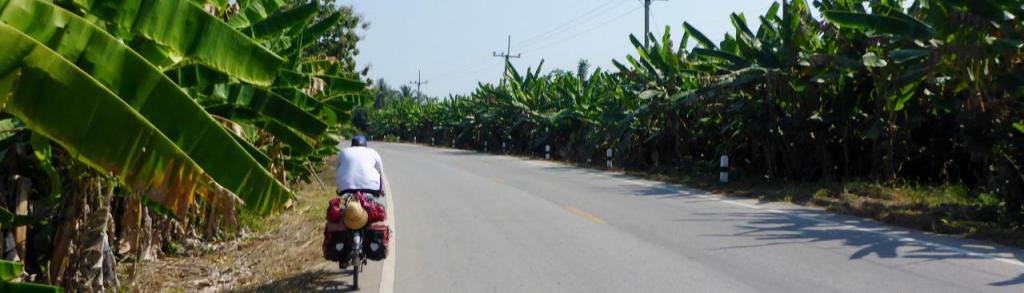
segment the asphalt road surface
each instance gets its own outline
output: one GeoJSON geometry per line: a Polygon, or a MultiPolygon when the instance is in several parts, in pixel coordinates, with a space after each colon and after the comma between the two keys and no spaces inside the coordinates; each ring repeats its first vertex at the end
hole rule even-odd
{"type": "Polygon", "coordinates": [[[394,292],[1024,292],[1024,250],[903,229],[860,218],[837,215],[816,209],[780,203],[761,203],[753,200],[722,198],[697,190],[593,170],[575,168],[550,162],[412,145],[376,143],[370,144],[382,153],[397,212],[397,252],[393,280],[394,292]]]}

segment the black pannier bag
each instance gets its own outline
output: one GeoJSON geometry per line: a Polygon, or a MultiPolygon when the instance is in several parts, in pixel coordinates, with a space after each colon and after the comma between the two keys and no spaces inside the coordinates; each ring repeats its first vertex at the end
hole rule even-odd
{"type": "Polygon", "coordinates": [[[324,234],[325,238],[322,247],[324,258],[330,261],[346,261],[350,256],[352,248],[352,235],[350,231],[325,231],[324,234]]]}
{"type": "Polygon", "coordinates": [[[387,225],[381,222],[377,222],[372,224],[371,224],[369,228],[364,230],[364,237],[363,250],[367,258],[374,261],[379,261],[385,259],[388,254],[388,239],[389,229],[387,225]]]}

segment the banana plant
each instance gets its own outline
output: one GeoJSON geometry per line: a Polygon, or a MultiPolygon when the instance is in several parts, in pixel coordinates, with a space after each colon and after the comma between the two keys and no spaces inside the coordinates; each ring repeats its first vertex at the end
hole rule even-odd
{"type": "Polygon", "coordinates": [[[515,142],[514,150],[537,155],[541,146],[552,143],[561,159],[581,161],[614,147],[621,167],[673,172],[680,166],[710,167],[719,155],[730,155],[741,177],[772,181],[845,180],[849,178],[888,181],[952,182],[968,185],[974,194],[1001,194],[1005,213],[1015,223],[1024,223],[1024,160],[1020,95],[1024,78],[1024,27],[1019,20],[1024,10],[1014,1],[905,0],[787,0],[772,4],[753,27],[753,17],[736,13],[727,16],[734,29],[717,40],[683,20],[681,41],[675,45],[669,27],[647,48],[634,35],[626,39],[636,47],[632,54],[612,62],[616,71],[589,77],[561,70],[541,72],[541,66],[520,71],[511,65],[500,84],[480,84],[473,93],[444,100],[412,103],[379,87],[376,94],[394,97],[388,102],[365,108],[370,132],[380,135],[418,136],[437,135],[456,140],[458,147],[481,149],[482,144],[496,145],[496,140],[515,142]]]}
{"type": "Polygon", "coordinates": [[[293,196],[287,185],[310,177],[331,153],[338,140],[329,134],[350,122],[352,109],[366,102],[364,86],[349,65],[321,55],[304,55],[308,47],[319,39],[321,34],[343,23],[340,12],[320,17],[320,2],[298,3],[268,0],[237,1],[157,1],[153,0],[88,1],[0,0],[0,42],[6,45],[0,57],[0,126],[4,133],[0,143],[10,156],[0,155],[0,162],[4,162],[4,176],[42,171],[43,176],[28,176],[41,195],[34,210],[53,214],[16,215],[14,223],[4,220],[3,225],[30,226],[29,231],[43,243],[59,243],[58,250],[36,247],[40,264],[54,258],[47,277],[63,286],[67,255],[82,254],[67,249],[75,235],[76,217],[89,217],[90,225],[110,216],[109,208],[113,195],[142,194],[145,207],[185,223],[203,221],[233,225],[238,208],[262,216],[278,210],[293,196]],[[100,213],[79,214],[85,196],[98,196],[100,213]],[[62,211],[67,219],[53,218],[62,211]],[[23,156],[26,146],[33,156],[23,156]]]}

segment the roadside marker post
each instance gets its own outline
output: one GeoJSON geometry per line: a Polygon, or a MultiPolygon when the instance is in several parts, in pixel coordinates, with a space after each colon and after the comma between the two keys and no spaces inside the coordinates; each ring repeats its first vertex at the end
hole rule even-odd
{"type": "Polygon", "coordinates": [[[503,141],[502,144],[502,152],[505,153],[506,151],[506,142],[503,141]]]}
{"type": "Polygon", "coordinates": [[[454,138],[451,142],[451,147],[454,148],[455,148],[455,142],[454,138]]]}
{"type": "Polygon", "coordinates": [[[545,158],[546,160],[550,160],[551,158],[551,153],[550,155],[551,149],[550,145],[545,145],[545,158]]]}
{"type": "Polygon", "coordinates": [[[728,169],[729,163],[729,158],[727,155],[723,155],[720,159],[720,183],[728,183],[729,179],[728,169]]]}
{"type": "Polygon", "coordinates": [[[488,142],[485,141],[484,144],[484,152],[488,152],[488,142]]]}
{"type": "Polygon", "coordinates": [[[432,137],[431,140],[431,146],[434,146],[435,144],[435,138],[432,137]]]}
{"type": "Polygon", "coordinates": [[[610,148],[609,147],[606,151],[606,165],[608,169],[611,169],[613,167],[612,158],[613,154],[613,150],[610,148]]]}
{"type": "Polygon", "coordinates": [[[413,138],[413,142],[414,144],[417,143],[417,138],[415,135],[413,138]]]}

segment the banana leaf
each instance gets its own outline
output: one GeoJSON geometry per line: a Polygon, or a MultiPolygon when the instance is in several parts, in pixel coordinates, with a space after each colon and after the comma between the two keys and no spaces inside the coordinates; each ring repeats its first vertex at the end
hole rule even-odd
{"type": "Polygon", "coordinates": [[[238,141],[207,113],[190,97],[157,69],[116,39],[82,18],[44,1],[34,0],[0,0],[8,3],[0,9],[0,20],[20,30],[40,42],[48,45],[69,60],[77,60],[77,65],[131,106],[169,138],[219,184],[235,193],[243,196],[248,208],[261,208],[258,212],[265,213],[276,207],[266,203],[281,202],[290,196],[289,191],[282,185],[248,152],[244,141],[238,141]]]}
{"type": "Polygon", "coordinates": [[[870,30],[880,33],[884,33],[914,38],[927,38],[933,35],[934,31],[929,27],[923,23],[910,21],[901,18],[843,11],[827,11],[823,13],[827,19],[839,25],[861,30],[870,30]]]}
{"type": "Polygon", "coordinates": [[[343,17],[341,13],[335,12],[329,16],[318,21],[302,31],[302,35],[295,42],[286,52],[288,52],[284,54],[289,55],[294,53],[301,49],[303,49],[316,40],[342,21],[343,17]]]}
{"type": "Polygon", "coordinates": [[[705,48],[710,49],[716,49],[717,47],[710,39],[701,32],[695,28],[687,22],[684,22],[683,26],[685,31],[692,37],[697,40],[699,44],[705,48]]]}
{"type": "Polygon", "coordinates": [[[11,26],[0,24],[0,41],[8,46],[7,53],[0,55],[0,95],[3,105],[2,110],[18,118],[30,129],[61,145],[75,158],[100,172],[113,174],[129,189],[145,194],[152,200],[166,207],[179,216],[184,216],[197,193],[216,206],[230,205],[239,201],[235,195],[218,184],[167,137],[140,114],[97,81],[55,52],[11,26]]]}
{"type": "Polygon", "coordinates": [[[288,0],[241,0],[237,2],[240,8],[240,13],[231,17],[228,22],[234,27],[239,28],[245,27],[264,19],[275,11],[288,4],[288,0]]]}
{"type": "Polygon", "coordinates": [[[286,99],[272,92],[242,85],[233,85],[230,89],[228,103],[249,109],[265,117],[270,118],[299,132],[308,137],[317,137],[323,134],[329,126],[312,114],[290,102],[286,99]]]}
{"type": "Polygon", "coordinates": [[[267,120],[257,126],[272,134],[274,138],[279,140],[298,153],[293,153],[293,155],[299,155],[308,153],[314,150],[314,146],[312,140],[296,132],[290,128],[281,124],[274,120],[267,120]]]}
{"type": "Polygon", "coordinates": [[[40,284],[30,283],[22,283],[0,282],[0,292],[19,293],[57,293],[62,292],[62,289],[58,287],[40,284]]]}
{"type": "Polygon", "coordinates": [[[4,260],[0,260],[0,292],[22,293],[29,292],[61,292],[61,288],[39,284],[29,283],[14,283],[10,281],[21,275],[23,266],[21,263],[4,260]]]}
{"type": "Polygon", "coordinates": [[[258,22],[254,23],[241,31],[255,38],[263,38],[268,36],[275,35],[295,26],[307,23],[319,12],[319,5],[318,1],[314,1],[302,5],[278,12],[258,22]]]}
{"type": "Polygon", "coordinates": [[[734,65],[729,68],[733,70],[738,70],[742,68],[748,67],[751,65],[751,61],[746,60],[741,57],[734,54],[722,51],[699,48],[693,48],[692,54],[699,56],[704,56],[719,59],[725,60],[734,65]]]}
{"type": "Polygon", "coordinates": [[[262,86],[270,86],[283,61],[280,57],[226,23],[204,11],[193,3],[183,0],[108,0],[89,3],[78,3],[83,1],[75,1],[78,7],[111,23],[116,30],[133,33],[151,40],[171,50],[176,54],[218,70],[246,82],[262,86]]]}

